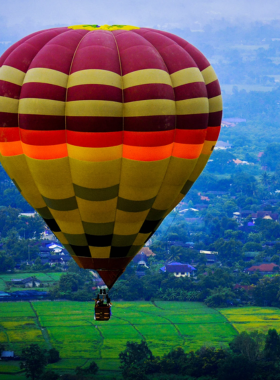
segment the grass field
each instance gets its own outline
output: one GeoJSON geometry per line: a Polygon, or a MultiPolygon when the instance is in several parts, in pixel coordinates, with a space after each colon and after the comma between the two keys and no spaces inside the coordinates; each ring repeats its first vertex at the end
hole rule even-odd
{"type": "Polygon", "coordinates": [[[220,311],[222,315],[224,315],[238,332],[247,331],[252,331],[256,330],[265,332],[273,328],[280,332],[280,309],[269,307],[270,308],[250,307],[245,307],[243,308],[235,308],[221,309],[220,311]]]}
{"type": "MultiPolygon", "coordinates": [[[[113,302],[113,316],[109,322],[97,322],[93,320],[94,304],[65,301],[36,301],[34,302],[12,302],[0,304],[0,342],[4,343],[7,349],[13,350],[19,355],[23,346],[32,343],[36,343],[45,348],[55,347],[59,350],[62,360],[50,366],[61,373],[70,372],[77,366],[86,365],[91,359],[95,360],[101,370],[100,379],[110,378],[110,371],[117,370],[119,365],[118,356],[128,340],[137,341],[146,340],[154,355],[161,356],[169,351],[173,347],[181,346],[186,351],[195,350],[204,345],[218,346],[227,344],[238,332],[245,330],[261,330],[265,331],[272,327],[280,330],[280,310],[273,308],[260,308],[252,307],[223,309],[217,310],[206,307],[203,303],[186,302],[113,302]]],[[[18,362],[0,363],[0,374],[1,380],[11,379],[22,380],[22,374],[14,372],[19,371],[18,362]]]]}

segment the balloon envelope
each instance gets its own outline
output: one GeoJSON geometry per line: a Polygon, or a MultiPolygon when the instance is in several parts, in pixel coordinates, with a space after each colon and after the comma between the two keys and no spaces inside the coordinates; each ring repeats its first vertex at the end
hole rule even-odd
{"type": "Polygon", "coordinates": [[[209,159],[219,135],[222,111],[221,91],[215,72],[205,57],[193,46],[177,36],[157,30],[118,25],[114,26],[80,25],[76,26],[45,30],[29,35],[9,48],[0,59],[0,156],[2,165],[21,193],[43,218],[55,235],[66,248],[80,266],[97,270],[107,285],[111,287],[134,256],[156,230],[162,221],[186,194],[200,174],[209,159]]]}

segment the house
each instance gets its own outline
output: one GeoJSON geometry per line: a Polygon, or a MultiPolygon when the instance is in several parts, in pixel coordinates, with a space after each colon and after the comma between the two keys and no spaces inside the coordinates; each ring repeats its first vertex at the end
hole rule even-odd
{"type": "Polygon", "coordinates": [[[32,277],[34,276],[23,279],[11,279],[12,284],[18,285],[27,288],[39,287],[41,285],[41,281],[35,277],[32,277]]]}
{"type": "Polygon", "coordinates": [[[271,211],[257,211],[257,213],[252,213],[252,218],[255,219],[260,219],[258,218],[264,219],[268,219],[276,221],[278,220],[279,215],[278,213],[274,213],[271,211]]]}
{"type": "Polygon", "coordinates": [[[235,290],[243,290],[247,293],[251,293],[254,289],[254,285],[243,285],[237,284],[232,288],[235,290]]]}
{"type": "Polygon", "coordinates": [[[241,165],[239,164],[244,165],[249,165],[249,162],[247,161],[243,161],[237,158],[238,159],[233,159],[233,162],[237,165],[241,165]]]}
{"type": "Polygon", "coordinates": [[[144,253],[144,254],[147,258],[149,257],[153,257],[157,255],[148,247],[146,246],[142,248],[141,249],[139,252],[139,254],[144,253]]]}
{"type": "Polygon", "coordinates": [[[2,351],[1,356],[1,360],[13,360],[15,357],[14,351],[2,351]]]}
{"type": "Polygon", "coordinates": [[[188,264],[185,264],[177,262],[173,262],[166,264],[166,266],[159,269],[163,272],[166,273],[173,273],[175,277],[189,277],[194,274],[194,272],[196,269],[192,266],[188,264]]]}
{"type": "Polygon", "coordinates": [[[184,243],[180,241],[169,241],[167,242],[169,246],[169,247],[174,246],[178,246],[186,248],[193,248],[193,247],[195,243],[193,242],[188,242],[184,243]]]}
{"type": "Polygon", "coordinates": [[[133,260],[134,264],[138,265],[142,265],[147,266],[146,263],[147,265],[147,256],[142,252],[140,253],[139,253],[135,256],[134,256],[133,260]]]}
{"type": "Polygon", "coordinates": [[[217,262],[218,256],[218,252],[212,251],[210,251],[200,250],[200,253],[205,255],[206,260],[207,264],[215,264],[213,263],[217,262]]]}
{"type": "Polygon", "coordinates": [[[262,264],[258,266],[253,266],[249,268],[245,269],[245,270],[248,274],[253,273],[258,271],[262,274],[271,274],[275,273],[275,269],[279,269],[280,268],[277,264],[271,263],[267,264],[262,264]]]}

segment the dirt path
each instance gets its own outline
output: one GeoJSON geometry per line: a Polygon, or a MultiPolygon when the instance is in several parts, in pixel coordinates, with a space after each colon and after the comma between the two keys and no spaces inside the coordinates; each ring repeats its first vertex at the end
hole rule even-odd
{"type": "Polygon", "coordinates": [[[92,326],[96,328],[101,338],[101,341],[99,345],[98,350],[100,358],[101,360],[102,358],[102,346],[103,348],[105,338],[104,337],[101,331],[98,327],[97,325],[93,325],[95,324],[90,321],[88,321],[92,326]]]}
{"type": "Polygon", "coordinates": [[[35,315],[35,320],[38,327],[41,331],[43,337],[46,343],[48,349],[51,349],[52,347],[47,329],[41,326],[38,315],[31,301],[29,301],[29,303],[35,315]]]}

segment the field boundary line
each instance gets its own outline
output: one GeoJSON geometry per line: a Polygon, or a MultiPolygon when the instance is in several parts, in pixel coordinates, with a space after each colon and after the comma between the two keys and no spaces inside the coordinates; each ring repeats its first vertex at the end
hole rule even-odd
{"type": "MultiPolygon", "coordinates": [[[[138,312],[142,313],[140,312],[145,313],[151,315],[155,315],[164,319],[168,321],[170,323],[167,323],[173,325],[173,326],[177,332],[177,333],[182,340],[183,340],[183,344],[185,344],[185,339],[178,328],[171,320],[166,317],[164,317],[161,315],[154,314],[144,311],[142,311],[142,310],[138,312]]],[[[162,310],[164,310],[163,308],[162,310]]]]}
{"type": "Polygon", "coordinates": [[[100,358],[98,359],[103,359],[102,356],[102,346],[103,348],[105,338],[104,337],[101,331],[97,325],[94,325],[91,321],[87,321],[96,329],[97,329],[98,332],[101,338],[101,340],[100,344],[98,348],[100,358]]]}
{"type": "Polygon", "coordinates": [[[152,304],[157,308],[161,309],[162,310],[166,310],[157,305],[155,301],[152,301],[152,304]]]}
{"type": "Polygon", "coordinates": [[[220,311],[221,310],[215,309],[222,317],[226,319],[227,323],[229,323],[230,324],[237,334],[238,336],[239,334],[239,333],[237,329],[233,325],[220,311]]]}
{"type": "Polygon", "coordinates": [[[34,307],[31,301],[29,301],[30,306],[33,311],[35,315],[36,323],[37,321],[37,326],[38,326],[45,341],[49,349],[53,348],[52,347],[52,343],[51,345],[50,338],[48,332],[48,330],[44,327],[42,327],[42,326],[39,319],[37,312],[34,307]]]}
{"type": "Polygon", "coordinates": [[[115,316],[115,318],[117,318],[125,321],[128,322],[129,325],[133,327],[136,331],[143,339],[144,340],[146,340],[145,336],[143,335],[142,334],[136,327],[136,326],[129,321],[123,318],[115,316]]]}

